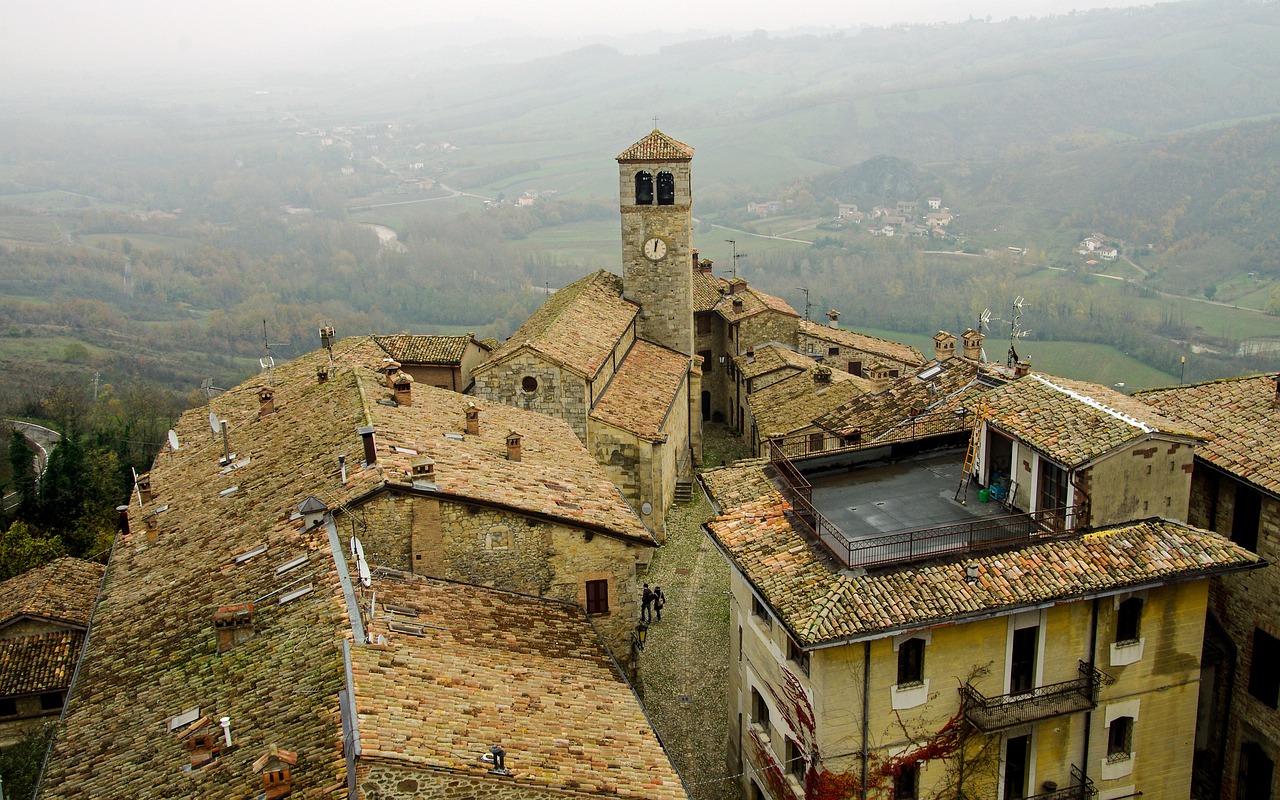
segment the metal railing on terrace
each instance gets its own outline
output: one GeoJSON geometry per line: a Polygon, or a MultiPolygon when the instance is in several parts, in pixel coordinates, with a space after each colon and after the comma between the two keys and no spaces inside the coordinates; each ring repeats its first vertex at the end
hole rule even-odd
{"type": "MultiPolygon", "coordinates": [[[[1047,781],[1042,785],[1042,791],[1038,793],[1024,796],[1024,800],[1091,800],[1098,796],[1098,791],[1092,780],[1085,776],[1082,770],[1074,764],[1070,766],[1070,776],[1072,783],[1068,786],[1057,788],[1055,782],[1047,781]]],[[[980,800],[988,795],[978,795],[962,790],[958,796],[963,800],[980,800]]]]}
{"type": "Polygon", "coordinates": [[[1033,688],[1026,691],[987,698],[969,683],[959,688],[962,712],[967,721],[982,733],[990,733],[1040,720],[1096,708],[1099,687],[1105,682],[1110,682],[1111,678],[1087,662],[1079,661],[1079,677],[1068,681],[1033,688]]]}
{"type": "Polygon", "coordinates": [[[928,528],[868,537],[851,537],[824,516],[812,503],[812,486],[796,466],[779,447],[771,448],[771,462],[784,483],[784,493],[793,508],[793,521],[803,524],[846,567],[880,567],[961,553],[1015,548],[1073,530],[1080,521],[1089,519],[1087,505],[1071,509],[1052,509],[1033,512],[1018,512],[1002,516],[976,518],[928,528]]]}

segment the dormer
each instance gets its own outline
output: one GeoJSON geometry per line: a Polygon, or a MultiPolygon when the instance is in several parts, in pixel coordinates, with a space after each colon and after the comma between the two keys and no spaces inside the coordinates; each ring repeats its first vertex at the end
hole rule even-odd
{"type": "Polygon", "coordinates": [[[217,652],[220,656],[238,645],[252,638],[254,630],[254,607],[252,602],[233,606],[225,606],[218,609],[212,617],[217,641],[217,652]]]}

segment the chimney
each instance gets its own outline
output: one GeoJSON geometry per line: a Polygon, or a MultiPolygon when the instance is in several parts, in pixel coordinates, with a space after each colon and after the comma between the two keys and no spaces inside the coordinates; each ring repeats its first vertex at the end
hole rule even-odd
{"type": "Polygon", "coordinates": [[[149,503],[153,499],[153,495],[151,479],[149,472],[137,475],[136,485],[143,504],[149,503]]]}
{"type": "Polygon", "coordinates": [[[872,383],[872,390],[876,393],[882,392],[888,388],[891,382],[890,369],[887,365],[881,364],[877,364],[866,369],[864,373],[865,377],[872,383]]]}
{"type": "Polygon", "coordinates": [[[116,508],[118,519],[117,527],[120,534],[126,536],[130,534],[130,527],[128,513],[129,509],[129,505],[121,505],[116,508]]]}
{"type": "Polygon", "coordinates": [[[217,640],[217,653],[220,655],[229,651],[239,644],[251,638],[253,633],[253,615],[254,607],[251,602],[239,605],[219,607],[213,616],[213,622],[217,640]]]}
{"type": "Polygon", "coordinates": [[[963,350],[963,357],[973,361],[979,361],[981,358],[982,347],[984,338],[982,333],[969,328],[962,334],[963,350]]]}
{"type": "Polygon", "coordinates": [[[262,773],[264,800],[280,800],[291,795],[291,769],[297,765],[297,753],[280,749],[273,743],[268,751],[252,764],[253,771],[262,773]]]}
{"type": "Polygon", "coordinates": [[[312,528],[323,520],[324,515],[328,512],[328,508],[326,504],[318,498],[314,496],[308,496],[298,507],[298,513],[302,516],[304,530],[312,528]]]}
{"type": "Polygon", "coordinates": [[[258,393],[258,397],[260,405],[258,412],[260,419],[275,413],[274,396],[274,389],[270,387],[264,386],[259,388],[258,393]]]}
{"type": "Polygon", "coordinates": [[[327,366],[317,367],[316,375],[318,383],[322,384],[327,382],[329,378],[329,371],[327,366]]]}
{"type": "Polygon", "coordinates": [[[703,273],[709,275],[713,273],[713,261],[710,259],[703,259],[698,262],[698,269],[703,273]]]}
{"type": "Polygon", "coordinates": [[[370,425],[358,427],[357,432],[362,438],[364,461],[366,466],[371,466],[375,464],[377,460],[377,454],[374,437],[374,426],[370,425]]]}
{"type": "Polygon", "coordinates": [[[319,333],[322,345],[326,349],[331,351],[332,346],[335,336],[334,327],[326,325],[319,328],[319,333]]]}
{"type": "Polygon", "coordinates": [[[1030,370],[1030,359],[1021,359],[1016,364],[1014,373],[1015,377],[1023,377],[1029,374],[1030,370]]]}
{"type": "Polygon", "coordinates": [[[393,377],[401,368],[401,363],[392,358],[385,358],[383,361],[383,366],[381,371],[384,375],[384,380],[388,388],[393,388],[393,377]]]}
{"type": "Polygon", "coordinates": [[[744,303],[741,297],[737,297],[735,296],[732,301],[732,305],[734,309],[738,310],[743,309],[744,303]]]}
{"type": "Polygon", "coordinates": [[[831,381],[832,372],[830,368],[821,365],[813,368],[813,378],[816,384],[829,384],[831,381]]]}
{"type": "Polygon", "coordinates": [[[510,431],[506,438],[507,458],[511,461],[521,461],[521,446],[522,438],[520,434],[514,431],[510,431]]]}
{"type": "Polygon", "coordinates": [[[834,329],[838,329],[839,325],[838,320],[842,313],[834,309],[832,309],[827,312],[827,316],[829,320],[829,326],[834,329]]]}
{"type": "Polygon", "coordinates": [[[1277,374],[1276,379],[1276,391],[1272,403],[1273,406],[1280,406],[1280,374],[1277,374]]]}
{"type": "MultiPolygon", "coordinates": [[[[730,295],[737,295],[742,289],[746,287],[747,283],[744,279],[735,277],[729,281],[728,285],[730,295]]],[[[736,303],[740,303],[740,301],[736,301],[736,303]]]]}
{"type": "Polygon", "coordinates": [[[144,517],[144,521],[146,534],[146,540],[150,543],[155,543],[158,539],[158,521],[155,514],[153,513],[144,517]]]}
{"type": "Polygon", "coordinates": [[[412,406],[412,385],[414,381],[413,376],[401,371],[397,371],[391,378],[392,387],[396,404],[402,406],[412,406]]]}
{"type": "Polygon", "coordinates": [[[940,362],[952,358],[955,354],[957,340],[955,336],[946,331],[940,331],[933,336],[935,351],[935,360],[940,362]]]}
{"type": "Polygon", "coordinates": [[[468,403],[465,413],[465,431],[468,435],[479,436],[479,409],[472,403],[468,403]]]}
{"type": "Polygon", "coordinates": [[[699,256],[699,252],[695,247],[692,251],[692,267],[694,271],[698,271],[700,266],[699,256]]]}
{"type": "Polygon", "coordinates": [[[434,468],[435,464],[434,460],[427,456],[423,455],[411,462],[411,477],[416,480],[420,479],[434,482],[435,474],[434,468]]]}

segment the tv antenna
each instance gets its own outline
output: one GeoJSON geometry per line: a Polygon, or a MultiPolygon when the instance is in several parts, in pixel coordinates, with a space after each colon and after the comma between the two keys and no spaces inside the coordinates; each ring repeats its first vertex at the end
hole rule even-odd
{"type": "Polygon", "coordinates": [[[272,347],[286,346],[290,343],[270,343],[268,337],[267,324],[267,320],[263,318],[263,356],[260,360],[260,366],[263,373],[266,373],[268,382],[271,382],[271,370],[275,367],[275,362],[271,350],[272,347]]]}
{"type": "Polygon", "coordinates": [[[215,392],[223,392],[227,390],[213,385],[213,378],[207,378],[201,381],[201,389],[205,394],[207,404],[215,392]]]}
{"type": "Polygon", "coordinates": [[[747,253],[740,253],[737,251],[735,239],[726,239],[725,242],[732,244],[732,274],[735,279],[737,276],[737,270],[739,258],[747,257],[747,253]]]}
{"type": "Polygon", "coordinates": [[[797,290],[803,292],[805,297],[805,305],[804,318],[806,321],[810,321],[810,312],[811,308],[810,297],[810,290],[806,287],[796,287],[797,290]]]}
{"type": "MultiPolygon", "coordinates": [[[[985,342],[985,331],[990,330],[991,310],[985,307],[979,317],[977,332],[983,338],[979,341],[985,342]]],[[[980,363],[987,363],[987,358],[985,351],[985,346],[981,346],[980,349],[979,359],[980,363]]]]}
{"type": "Polygon", "coordinates": [[[1025,302],[1024,296],[1018,296],[1013,303],[1013,317],[1010,323],[1010,345],[1007,358],[1007,367],[1014,367],[1019,360],[1015,345],[1017,339],[1025,338],[1031,334],[1031,330],[1025,330],[1020,327],[1020,320],[1025,302]]]}

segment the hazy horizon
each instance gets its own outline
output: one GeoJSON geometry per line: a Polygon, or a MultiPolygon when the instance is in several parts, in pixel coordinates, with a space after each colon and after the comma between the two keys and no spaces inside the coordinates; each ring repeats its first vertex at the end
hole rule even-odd
{"type": "Polygon", "coordinates": [[[403,0],[387,0],[358,8],[329,0],[226,0],[217,4],[192,0],[127,0],[111,5],[85,0],[52,0],[23,6],[0,29],[0,69],[10,83],[23,79],[142,78],[179,74],[244,74],[259,70],[316,70],[341,66],[346,59],[418,54],[450,58],[485,43],[524,41],[511,49],[490,48],[479,55],[496,60],[529,58],[602,40],[626,52],[649,52],[669,42],[725,35],[744,35],[757,30],[782,35],[801,32],[835,32],[862,27],[1046,16],[1093,9],[1151,5],[1122,0],[1078,3],[1073,0],[981,0],[944,6],[919,0],[880,0],[851,4],[820,0],[796,5],[747,0],[732,5],[691,5],[673,0],[656,0],[648,5],[642,22],[627,7],[576,0],[549,8],[515,0],[491,0],[477,16],[474,6],[403,0]]]}

